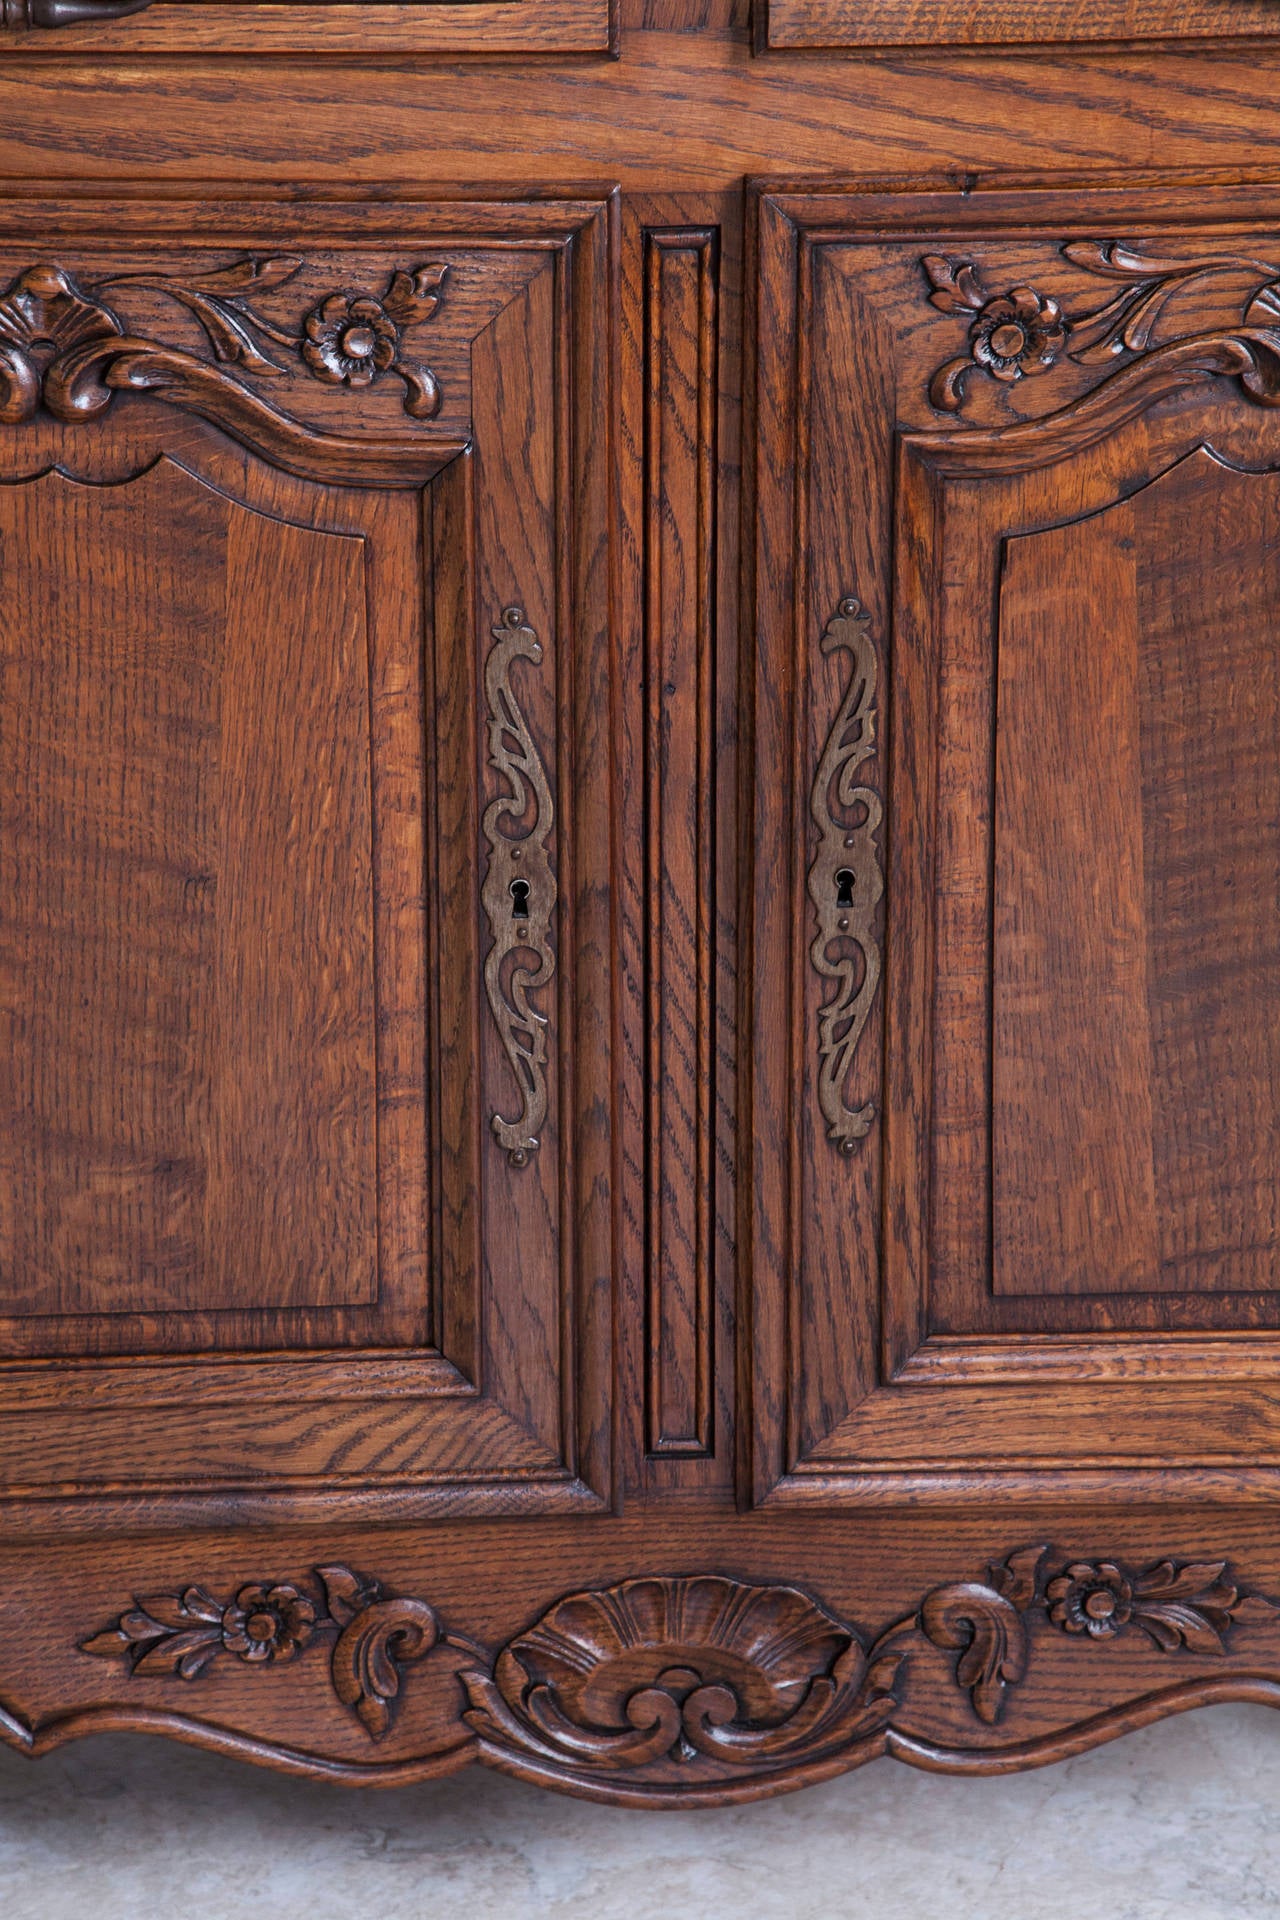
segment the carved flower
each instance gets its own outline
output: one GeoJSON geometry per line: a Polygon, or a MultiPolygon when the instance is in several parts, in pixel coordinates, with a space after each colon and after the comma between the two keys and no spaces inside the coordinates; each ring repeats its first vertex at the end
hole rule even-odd
{"type": "Polygon", "coordinates": [[[221,1631],[224,1648],[249,1662],[290,1660],[311,1641],[317,1617],[315,1604],[291,1585],[251,1585],[242,1588],[222,1613],[221,1631]]]}
{"type": "Polygon", "coordinates": [[[977,366],[1006,385],[1047,371],[1056,364],[1066,344],[1071,325],[1057,300],[1022,284],[999,296],[990,295],[983,284],[976,262],[926,254],[920,261],[931,286],[930,303],[944,313],[974,316],[970,322],[968,352],[937,367],[928,385],[931,404],[951,413],[962,407],[967,377],[977,366]]]}
{"type": "Polygon", "coordinates": [[[405,410],[415,418],[429,418],[438,411],[442,395],[431,369],[406,363],[401,356],[405,331],[427,319],[437,308],[448,269],[445,265],[422,266],[410,273],[395,271],[383,296],[331,294],[305,318],[301,349],[304,360],[312,375],[324,384],[363,388],[390,370],[406,384],[405,410]]]}
{"type": "Polygon", "coordinates": [[[400,342],[400,332],[380,301],[368,296],[353,299],[334,293],[307,317],[305,324],[306,337],[302,349],[305,360],[316,378],[326,383],[362,387],[369,385],[377,374],[394,365],[400,342]]]}
{"type": "Polygon", "coordinates": [[[1050,1619],[1067,1633],[1075,1634],[1086,1633],[1095,1639],[1115,1635],[1130,1619],[1133,1609],[1133,1589],[1131,1583],[1113,1563],[1075,1563],[1049,1582],[1045,1590],[1050,1619]]]}
{"type": "Polygon", "coordinates": [[[1026,375],[1041,374],[1054,365],[1067,340],[1067,327],[1058,302],[1025,286],[1012,289],[1008,295],[991,299],[981,310],[970,331],[972,360],[1002,382],[1014,382],[1026,375]]]}

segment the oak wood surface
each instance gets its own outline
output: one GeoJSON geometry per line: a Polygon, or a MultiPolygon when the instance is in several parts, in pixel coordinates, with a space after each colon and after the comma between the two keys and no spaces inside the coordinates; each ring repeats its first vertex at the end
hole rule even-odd
{"type": "Polygon", "coordinates": [[[1140,6],[1134,3],[1121,7],[1092,0],[1020,0],[1017,5],[976,7],[944,0],[899,0],[871,8],[852,0],[760,0],[756,38],[758,50],[860,49],[945,45],[958,51],[987,46],[1051,45],[1061,42],[1130,46],[1146,42],[1221,41],[1271,37],[1278,30],[1274,12],[1263,0],[1230,4],[1140,6]]]}
{"type": "Polygon", "coordinates": [[[788,12],[717,0],[624,0],[612,59],[598,27],[532,60],[493,36],[520,8],[268,8],[172,8],[0,45],[0,463],[6,531],[0,839],[9,1109],[0,1220],[0,1737],[32,1754],[105,1726],[143,1727],[323,1778],[394,1782],[482,1761],[590,1797],[672,1807],[748,1799],[886,1754],[959,1772],[1037,1764],[1212,1699],[1280,1700],[1280,1415],[1273,1234],[1274,577],[1280,239],[1273,49],[1242,42],[1243,4],[1144,14],[1139,32],[1213,42],[1092,52],[1065,31],[1031,51],[783,49],[788,12]],[[49,1201],[87,1181],[90,1260],[50,1257],[49,1201]],[[186,921],[162,888],[240,847],[186,921]],[[194,1224],[203,1155],[223,1182],[213,1227],[194,1224]],[[445,12],[480,50],[427,44],[445,12]],[[499,1128],[540,1114],[517,1162],[499,1128]],[[219,1014],[217,936],[238,987],[219,1014]],[[264,968],[277,919],[296,951],[264,968]]]}
{"type": "Polygon", "coordinates": [[[6,1006],[1,1307],[9,1316],[368,1304],[377,1297],[368,676],[360,541],[258,521],[169,464],[125,488],[84,487],[55,476],[2,495],[13,591],[6,605],[6,1006]],[[48,672],[49,637],[57,636],[58,669],[48,672]]]}
{"type": "Polygon", "coordinates": [[[144,10],[122,18],[73,22],[49,30],[27,24],[24,0],[10,0],[3,18],[10,31],[0,28],[0,58],[105,54],[109,60],[192,53],[208,59],[226,55],[299,56],[511,54],[534,55],[608,52],[615,38],[610,0],[371,0],[365,5],[345,0],[322,0],[318,8],[293,0],[250,0],[251,12],[238,0],[149,0],[144,10]]]}

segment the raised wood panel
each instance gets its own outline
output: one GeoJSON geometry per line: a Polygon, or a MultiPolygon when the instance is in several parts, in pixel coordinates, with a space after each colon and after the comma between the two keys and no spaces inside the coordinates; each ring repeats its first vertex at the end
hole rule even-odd
{"type": "Polygon", "coordinates": [[[97,234],[88,262],[49,210],[34,267],[17,254],[3,304],[5,609],[6,989],[9,1101],[0,1381],[7,1498],[117,1497],[157,1517],[255,1489],[265,1501],[587,1505],[608,1494],[609,1190],[598,1147],[608,1112],[607,770],[609,431],[581,432],[609,387],[599,294],[611,240],[608,199],[539,205],[415,211],[409,263],[369,255],[363,210],[323,213],[324,259],[307,267],[307,219],[253,252],[207,232],[195,253],[97,234]],[[199,1429],[174,1355],[203,1353],[199,1429]],[[489,884],[500,856],[529,878],[524,904],[489,884]],[[77,1419],[72,1447],[33,1409],[45,1394],[77,1419]]]}
{"type": "Polygon", "coordinates": [[[87,487],[54,475],[0,493],[7,588],[0,640],[0,750],[5,766],[3,1078],[0,1082],[0,1311],[13,1316],[371,1304],[376,1298],[375,1014],[372,961],[369,695],[362,542],[256,517],[167,462],[125,487],[87,487]]]}
{"type": "MultiPolygon", "coordinates": [[[[1274,505],[1276,356],[1266,289],[1277,276],[1275,231],[1190,232],[1131,195],[1112,247],[1106,198],[956,206],[929,199],[764,198],[759,224],[756,767],[789,767],[788,785],[756,779],[754,1219],[757,1497],[783,1500],[944,1488],[978,1469],[1027,1494],[1090,1466],[1155,1467],[1170,1493],[1208,1457],[1253,1472],[1280,1444],[1280,1409],[1259,1385],[1242,1414],[1252,1328],[1263,1370],[1276,1320],[1268,1153],[1276,1119],[1266,1018],[1276,794],[1270,706],[1268,588],[1274,505]],[[871,797],[860,800],[863,834],[883,803],[885,1023],[857,1033],[831,1141],[830,1014],[866,974],[833,983],[821,839],[834,738],[871,797]],[[885,676],[892,733],[870,752],[871,699],[831,669],[854,645],[832,613],[839,567],[885,676]],[[1213,686],[1234,688],[1216,737],[1203,704],[1213,686]],[[883,1107],[864,1138],[849,1123],[883,1083],[883,1107]],[[867,217],[906,228],[899,239],[872,239],[867,217]],[[887,1173],[881,1209],[870,1191],[880,1150],[887,1173]],[[793,440],[783,409],[799,393],[793,440]]],[[[845,938],[864,948],[879,936],[853,891],[845,938]]]]}
{"type": "Polygon", "coordinates": [[[124,59],[166,54],[335,56],[407,54],[444,56],[606,53],[614,44],[611,0],[398,0],[370,0],[364,5],[293,0],[147,0],[117,12],[112,0],[69,0],[5,0],[0,17],[0,60],[22,54],[124,59]],[[48,25],[48,13],[61,10],[62,21],[48,25]]]}
{"type": "Polygon", "coordinates": [[[1026,46],[1137,46],[1185,41],[1205,43],[1246,38],[1267,39],[1280,31],[1273,8],[1264,0],[1199,0],[1198,4],[1139,5],[1137,0],[1120,7],[1095,0],[986,0],[978,7],[955,0],[896,0],[871,9],[855,0],[761,0],[757,50],[933,48],[946,47],[957,51],[1026,46]]]}
{"type": "Polygon", "coordinates": [[[1279,1072],[1275,1034],[1280,767],[1274,637],[1277,484],[1274,476],[1231,473],[1198,452],[1122,504],[1075,526],[1011,540],[1005,554],[998,635],[992,1053],[993,1288],[997,1293],[1275,1291],[1279,1072]],[[1078,646],[1061,614],[1064,598],[1096,641],[1078,646]],[[1075,1036],[1047,1051],[1046,1032],[1075,1036]]]}

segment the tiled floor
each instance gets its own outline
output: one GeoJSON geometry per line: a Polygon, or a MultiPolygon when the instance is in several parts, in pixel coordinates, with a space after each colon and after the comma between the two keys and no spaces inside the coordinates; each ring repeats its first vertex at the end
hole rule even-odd
{"type": "Polygon", "coordinates": [[[1222,1708],[1185,1716],[1066,1764],[1003,1780],[947,1780],[881,1762],[833,1784],[732,1812],[650,1815],[590,1807],[473,1770],[444,1784],[383,1793],[314,1786],[157,1741],[118,1737],[85,1743],[36,1764],[0,1755],[0,1913],[12,1920],[318,1920],[730,1920],[1016,1920],[1244,1920],[1280,1914],[1280,1719],[1259,1708],[1222,1708]]]}

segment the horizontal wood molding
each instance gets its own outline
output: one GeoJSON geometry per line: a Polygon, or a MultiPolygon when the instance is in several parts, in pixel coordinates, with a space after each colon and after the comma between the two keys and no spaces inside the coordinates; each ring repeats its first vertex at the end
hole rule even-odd
{"type": "Polygon", "coordinates": [[[816,1582],[763,1569],[755,1579],[692,1566],[555,1589],[516,1571],[495,1580],[498,1600],[460,1602],[457,1568],[385,1536],[353,1553],[334,1535],[203,1561],[173,1540],[135,1543],[131,1570],[97,1569],[79,1585],[74,1606],[32,1626],[32,1645],[57,1673],[64,1703],[36,1714],[12,1699],[0,1716],[0,1739],[31,1756],[106,1728],[158,1731],[279,1768],[341,1780],[391,1783],[447,1773],[469,1760],[605,1802],[650,1807],[733,1803],[814,1782],[886,1754],[940,1770],[991,1772],[1063,1756],[1184,1707],[1238,1698],[1276,1705],[1280,1629],[1272,1582],[1254,1572],[1249,1554],[1137,1546],[1100,1519],[1084,1545],[1057,1543],[1054,1528],[1013,1536],[984,1554],[977,1536],[885,1575],[868,1570],[861,1591],[839,1567],[841,1548],[808,1558],[816,1582]],[[628,1714],[639,1676],[647,1712],[628,1714]],[[306,1747],[297,1734],[299,1709],[307,1715],[306,1747]],[[260,1731],[244,1725],[251,1699],[260,1731]]]}
{"type": "Polygon", "coordinates": [[[145,9],[128,17],[47,29],[18,25],[0,29],[0,71],[6,58],[21,55],[129,59],[158,55],[285,55],[354,58],[407,54],[452,57],[467,55],[605,54],[616,45],[611,0],[409,0],[374,0],[361,4],[267,0],[183,0],[151,0],[145,9]]]}

